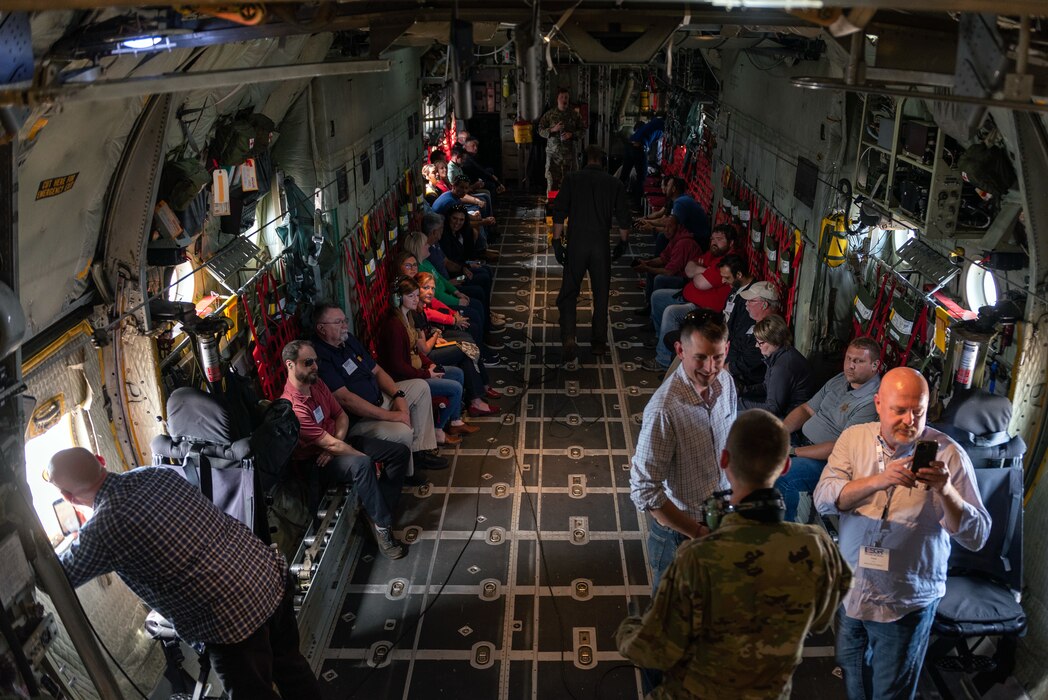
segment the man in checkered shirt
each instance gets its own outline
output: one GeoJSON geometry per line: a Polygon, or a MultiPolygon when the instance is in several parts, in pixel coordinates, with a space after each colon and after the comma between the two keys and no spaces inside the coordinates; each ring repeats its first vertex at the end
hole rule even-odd
{"type": "Polygon", "coordinates": [[[231,700],[319,698],[322,691],[306,660],[301,656],[286,562],[276,549],[265,546],[245,525],[221,512],[195,488],[170,469],[146,467],[123,473],[108,473],[100,459],[81,447],[56,452],[49,465],[47,477],[73,506],[93,508],[93,515],[80,529],[77,540],[59,559],[74,588],[102,574],[114,572],[151,608],[169,620],[183,640],[205,644],[213,666],[231,700]]]}
{"type": "Polygon", "coordinates": [[[714,492],[730,488],[718,462],[736,413],[737,396],[732,378],[724,368],[727,352],[727,329],[721,312],[698,308],[684,317],[675,350],[682,363],[663,382],[647,404],[631,470],[631,498],[638,509],[649,513],[648,557],[652,572],[653,590],[657,590],[662,573],[673,560],[678,546],[685,541],[708,534],[701,510],[704,503],[714,492]]]}

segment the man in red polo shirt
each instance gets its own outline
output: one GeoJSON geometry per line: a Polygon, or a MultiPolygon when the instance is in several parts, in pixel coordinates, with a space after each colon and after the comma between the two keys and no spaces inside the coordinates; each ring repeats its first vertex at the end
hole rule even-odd
{"type": "Polygon", "coordinates": [[[684,301],[700,307],[719,311],[723,310],[731,290],[731,284],[725,280],[719,269],[719,261],[735,248],[736,230],[732,224],[721,224],[714,228],[711,234],[709,251],[685,265],[685,274],[690,280],[684,285],[683,292],[684,301]]]}
{"type": "Polygon", "coordinates": [[[405,555],[404,547],[393,535],[393,514],[409,464],[410,450],[402,444],[368,436],[355,436],[346,441],[350,419],[328,388],[319,378],[316,352],[309,341],[293,340],[282,349],[282,356],[288,375],[282,398],[290,400],[300,424],[299,440],[291,460],[312,475],[318,470],[320,484],[352,483],[364,510],[371,521],[380,550],[387,558],[398,559],[405,555]]]}

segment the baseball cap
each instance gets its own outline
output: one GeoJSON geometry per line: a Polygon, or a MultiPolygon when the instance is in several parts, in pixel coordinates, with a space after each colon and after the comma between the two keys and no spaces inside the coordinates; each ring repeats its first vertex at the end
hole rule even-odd
{"type": "Polygon", "coordinates": [[[757,299],[761,299],[775,301],[779,301],[779,295],[776,289],[770,282],[765,281],[761,281],[753,284],[747,289],[739,293],[740,297],[746,300],[757,299]]]}

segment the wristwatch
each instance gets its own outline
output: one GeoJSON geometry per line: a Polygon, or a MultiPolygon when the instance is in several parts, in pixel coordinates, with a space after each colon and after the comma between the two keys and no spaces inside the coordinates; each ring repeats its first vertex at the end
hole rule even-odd
{"type": "Polygon", "coordinates": [[[796,447],[792,446],[790,446],[788,452],[788,456],[791,457],[795,457],[796,455],[796,447]]]}
{"type": "Polygon", "coordinates": [[[397,398],[404,398],[406,395],[404,391],[402,390],[398,390],[393,394],[392,398],[396,399],[397,398]]]}

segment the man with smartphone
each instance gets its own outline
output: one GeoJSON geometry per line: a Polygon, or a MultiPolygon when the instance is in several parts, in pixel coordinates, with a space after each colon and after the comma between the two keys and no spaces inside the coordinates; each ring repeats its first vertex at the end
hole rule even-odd
{"type": "Polygon", "coordinates": [[[923,375],[905,366],[886,372],[874,400],[879,421],[848,427],[837,440],[813,495],[819,513],[840,515],[840,550],[855,572],[855,585],[843,601],[837,638],[837,660],[842,669],[849,700],[870,698],[907,700],[914,697],[937,605],[944,594],[951,539],[974,552],[983,547],[990,533],[990,518],[977,491],[972,463],[962,449],[946,435],[925,425],[929,390],[923,375]]]}

